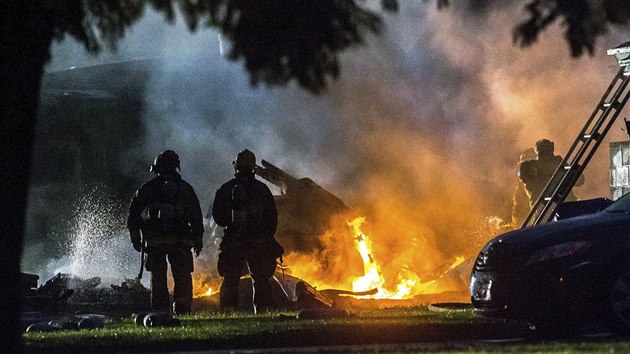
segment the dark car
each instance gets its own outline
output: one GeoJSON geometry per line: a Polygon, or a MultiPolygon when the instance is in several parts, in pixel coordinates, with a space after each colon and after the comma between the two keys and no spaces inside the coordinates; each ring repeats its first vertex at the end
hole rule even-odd
{"type": "Polygon", "coordinates": [[[512,231],[494,238],[485,245],[478,256],[472,270],[470,288],[471,301],[476,313],[487,316],[524,320],[541,330],[551,332],[557,330],[568,332],[585,324],[606,324],[616,333],[630,334],[630,194],[627,194],[600,212],[546,223],[541,225],[512,231]]]}

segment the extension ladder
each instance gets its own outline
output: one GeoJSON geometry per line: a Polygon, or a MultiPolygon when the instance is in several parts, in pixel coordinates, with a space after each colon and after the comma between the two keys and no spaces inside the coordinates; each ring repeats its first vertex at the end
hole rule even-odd
{"type": "Polygon", "coordinates": [[[607,54],[616,56],[620,68],[595,109],[580,132],[561,163],[552,176],[521,226],[523,228],[544,223],[552,220],[557,209],[564,201],[601,143],[617,117],[627,102],[630,96],[628,85],[630,81],[630,42],[626,42],[618,47],[608,50],[607,54]]]}

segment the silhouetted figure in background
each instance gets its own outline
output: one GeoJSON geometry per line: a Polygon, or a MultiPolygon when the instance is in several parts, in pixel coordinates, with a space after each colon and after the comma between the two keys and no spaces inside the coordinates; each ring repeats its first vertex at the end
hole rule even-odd
{"type": "MultiPolygon", "coordinates": [[[[530,160],[522,162],[519,167],[519,178],[524,185],[529,199],[530,208],[533,208],[536,202],[550,180],[556,170],[563,160],[562,156],[554,155],[554,143],[547,139],[543,139],[536,142],[535,147],[535,151],[537,156],[535,160],[530,160]]],[[[573,201],[578,200],[571,190],[564,201],[573,201]]],[[[583,175],[580,175],[574,186],[579,186],[583,184],[584,180],[583,175]]]]}
{"type": "Polygon", "coordinates": [[[132,199],[130,206],[127,224],[134,249],[140,252],[144,246],[147,254],[146,263],[146,270],[151,272],[151,304],[154,311],[170,312],[170,302],[167,281],[167,257],[170,264],[174,283],[174,298],[172,309],[176,315],[191,312],[193,259],[191,249],[192,247],[198,256],[202,249],[203,221],[199,201],[191,185],[184,181],[176,170],[180,168],[179,156],[173,150],[166,150],[157,156],[150,170],[157,175],[140,187],[132,199]]]}
{"type": "Polygon", "coordinates": [[[212,207],[212,217],[219,226],[225,227],[224,234],[220,247],[220,251],[218,263],[218,272],[224,278],[220,290],[220,307],[222,311],[232,311],[238,309],[238,289],[241,276],[245,265],[248,265],[254,283],[254,312],[268,309],[272,304],[272,295],[269,278],[273,276],[276,268],[276,259],[282,256],[284,251],[274,238],[277,225],[277,211],[274,199],[268,187],[263,183],[255,179],[256,156],[250,151],[245,149],[239,153],[233,163],[235,170],[235,177],[221,186],[217,191],[212,207]]]}
{"type": "MultiPolygon", "coordinates": [[[[517,179],[512,198],[512,205],[511,226],[515,228],[520,226],[527,216],[530,211],[529,197],[526,191],[523,183],[517,179]]],[[[536,154],[534,148],[528,148],[519,155],[519,167],[525,161],[536,159],[536,154]]]]}

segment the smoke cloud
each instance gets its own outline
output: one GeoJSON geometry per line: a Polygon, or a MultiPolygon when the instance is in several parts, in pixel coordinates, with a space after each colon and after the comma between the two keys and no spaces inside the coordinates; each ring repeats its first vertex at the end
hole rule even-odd
{"type": "MultiPolygon", "coordinates": [[[[517,183],[516,166],[520,153],[542,138],[554,140],[557,154],[564,154],[595,107],[618,67],[614,59],[606,56],[605,50],[626,41],[627,32],[613,33],[601,39],[594,56],[572,59],[560,25],[545,32],[533,47],[522,49],[512,44],[511,29],[524,15],[520,4],[502,4],[477,15],[464,5],[453,4],[440,12],[432,2],[403,1],[398,14],[384,14],[385,34],[368,38],[366,46],[344,53],[339,77],[322,96],[313,96],[290,84],[287,88],[251,87],[241,63],[228,62],[221,54],[221,47],[226,45],[214,29],[189,33],[181,20],[174,26],[165,26],[161,17],[149,12],[121,43],[118,52],[90,58],[68,40],[55,46],[49,72],[67,67],[137,59],[151,59],[156,74],[149,76],[145,93],[143,152],[147,166],[160,151],[171,148],[180,154],[183,175],[196,189],[204,210],[210,205],[216,189],[232,175],[231,163],[237,152],[245,148],[297,177],[309,177],[342,199],[345,203],[366,216],[365,231],[374,241],[374,258],[381,262],[385,278],[395,279],[402,269],[409,269],[423,278],[461,254],[471,258],[478,249],[473,233],[492,215],[509,220],[513,189],[517,183]]],[[[585,172],[586,183],[575,191],[581,199],[609,196],[608,142],[628,139],[616,123],[585,172]]],[[[324,283],[345,284],[339,275],[332,275],[324,283]]]]}

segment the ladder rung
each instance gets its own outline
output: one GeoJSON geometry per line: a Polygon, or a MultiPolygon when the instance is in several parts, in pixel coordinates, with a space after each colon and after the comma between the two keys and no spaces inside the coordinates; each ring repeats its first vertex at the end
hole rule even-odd
{"type": "Polygon", "coordinates": [[[600,138],[600,134],[599,133],[598,133],[591,134],[584,134],[582,137],[583,140],[593,139],[594,140],[598,140],[600,138]]]}
{"type": "Polygon", "coordinates": [[[611,107],[614,109],[618,109],[616,108],[620,106],[620,103],[618,102],[606,102],[605,104],[604,102],[600,108],[600,109],[604,110],[611,107]]]}

